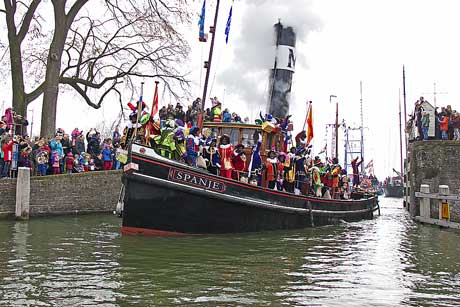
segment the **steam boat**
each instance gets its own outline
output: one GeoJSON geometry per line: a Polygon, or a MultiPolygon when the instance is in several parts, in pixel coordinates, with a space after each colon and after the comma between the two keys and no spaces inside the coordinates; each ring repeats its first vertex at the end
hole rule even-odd
{"type": "Polygon", "coordinates": [[[385,183],[383,187],[385,195],[385,197],[394,197],[399,198],[403,197],[404,191],[403,183],[401,177],[397,176],[398,177],[392,177],[386,182],[385,183]]]}
{"type": "MultiPolygon", "coordinates": [[[[126,165],[123,175],[124,190],[123,194],[122,233],[127,234],[171,235],[192,234],[216,234],[252,232],[287,229],[297,229],[316,226],[336,224],[341,221],[352,222],[364,219],[372,219],[376,210],[379,210],[377,197],[345,200],[317,198],[278,191],[210,174],[205,170],[189,166],[160,156],[154,148],[135,143],[131,145],[129,156],[130,163],[126,165]]],[[[250,136],[255,132],[262,132],[262,146],[261,155],[264,160],[269,150],[281,135],[261,131],[258,125],[215,123],[204,123],[205,127],[212,129],[217,133],[225,133],[232,136],[232,141],[238,141],[246,146],[245,150],[251,150],[250,136]]]]}
{"type": "MultiPolygon", "coordinates": [[[[135,142],[130,145],[128,152],[128,163],[125,167],[123,175],[124,188],[121,195],[123,207],[122,214],[122,233],[128,234],[176,235],[187,234],[216,234],[239,233],[301,228],[333,224],[343,221],[350,222],[373,218],[375,211],[379,209],[377,197],[368,195],[352,195],[350,200],[328,199],[293,194],[266,188],[264,181],[260,186],[211,174],[205,170],[187,165],[165,157],[165,149],[146,146],[135,142]]],[[[274,68],[270,75],[270,104],[269,113],[275,118],[286,118],[289,107],[289,98],[293,73],[295,69],[295,33],[292,27],[284,27],[280,22],[275,25],[277,57],[274,68]]],[[[246,155],[251,156],[253,148],[256,144],[254,135],[261,135],[261,140],[257,140],[262,161],[266,160],[268,154],[274,147],[278,153],[284,143],[284,135],[279,131],[266,131],[261,125],[219,122],[203,122],[203,114],[199,112],[198,123],[199,128],[208,128],[214,138],[225,134],[229,136],[231,144],[242,144],[246,155]]],[[[210,32],[212,36],[208,61],[205,62],[206,74],[200,110],[204,110],[211,67],[219,6],[217,0],[214,22],[210,32]]],[[[204,12],[200,18],[200,39],[204,30],[204,12]]]]}

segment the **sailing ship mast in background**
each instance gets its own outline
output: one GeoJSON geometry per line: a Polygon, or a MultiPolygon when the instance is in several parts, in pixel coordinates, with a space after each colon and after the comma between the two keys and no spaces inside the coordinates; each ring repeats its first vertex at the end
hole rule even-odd
{"type": "Polygon", "coordinates": [[[401,94],[399,89],[399,127],[400,145],[400,173],[402,177],[404,173],[403,170],[403,151],[402,132],[403,134],[402,125],[402,121],[401,102],[401,94]]]}
{"type": "MultiPolygon", "coordinates": [[[[360,81],[360,126],[356,127],[344,126],[345,132],[345,150],[344,165],[347,171],[351,171],[351,162],[357,155],[364,160],[364,126],[363,103],[363,92],[362,81],[360,81]],[[356,132],[360,132],[359,138],[352,135],[356,132]]],[[[361,173],[364,173],[366,164],[363,162],[361,165],[361,173]]]]}

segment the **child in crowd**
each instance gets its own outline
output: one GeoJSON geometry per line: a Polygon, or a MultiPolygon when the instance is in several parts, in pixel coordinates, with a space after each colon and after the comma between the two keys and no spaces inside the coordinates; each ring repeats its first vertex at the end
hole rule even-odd
{"type": "Polygon", "coordinates": [[[59,161],[59,157],[57,152],[52,152],[52,165],[53,173],[54,175],[59,174],[60,174],[60,168],[59,161]]]}
{"type": "Polygon", "coordinates": [[[112,158],[112,140],[109,138],[104,141],[104,147],[102,152],[103,160],[103,170],[111,170],[112,168],[113,161],[112,158]]]}
{"type": "Polygon", "coordinates": [[[73,153],[69,152],[66,157],[65,159],[66,171],[67,174],[71,174],[73,169],[73,164],[75,159],[72,154],[73,153]]]}
{"type": "Polygon", "coordinates": [[[83,172],[85,171],[83,165],[81,163],[81,156],[79,154],[75,154],[74,156],[74,160],[73,167],[74,172],[78,173],[83,172]]]}

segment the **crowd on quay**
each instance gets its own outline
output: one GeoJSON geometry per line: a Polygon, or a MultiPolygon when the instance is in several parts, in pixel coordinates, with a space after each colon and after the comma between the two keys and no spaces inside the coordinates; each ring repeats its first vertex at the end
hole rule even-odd
{"type": "MultiPolygon", "coordinates": [[[[265,161],[261,156],[261,135],[259,130],[254,133],[251,149],[241,144],[232,144],[230,136],[226,134],[217,135],[215,130],[208,128],[199,129],[196,121],[198,114],[194,106],[202,103],[197,98],[189,108],[190,115],[184,114],[180,105],[173,109],[172,104],[159,110],[159,119],[154,119],[143,106],[138,108],[144,111],[138,116],[136,107],[132,108],[133,112],[129,116],[130,122],[123,131],[121,146],[125,149],[129,142],[138,142],[155,148],[157,153],[169,159],[176,160],[194,167],[205,169],[212,174],[275,190],[327,198],[348,199],[352,190],[359,188],[360,180],[358,168],[362,161],[357,158],[352,161],[353,169],[353,184],[351,185],[346,170],[341,167],[337,158],[323,162],[319,156],[312,156],[311,148],[308,144],[306,131],[302,131],[292,138],[289,130],[290,116],[284,119],[275,119],[269,113],[256,122],[262,127],[270,125],[275,130],[282,130],[288,139],[280,146],[274,146],[267,154],[265,161]],[[287,145],[296,142],[295,146],[287,145]],[[277,151],[277,147],[284,148],[277,151]]],[[[240,117],[235,113],[231,113],[226,110],[220,111],[220,103],[216,98],[212,98],[213,108],[206,112],[205,121],[220,122],[225,122],[226,118],[231,122],[241,122],[240,117]]]]}
{"type": "Polygon", "coordinates": [[[460,140],[460,113],[452,108],[450,104],[445,107],[441,107],[439,112],[437,107],[433,108],[434,112],[430,112],[431,107],[423,97],[419,97],[421,98],[415,102],[414,112],[411,114],[406,126],[406,132],[409,136],[409,141],[434,139],[437,140],[460,140]],[[429,135],[430,126],[434,126],[434,135],[429,135]]]}
{"type": "Polygon", "coordinates": [[[18,167],[25,167],[30,169],[32,175],[43,176],[55,174],[74,173],[93,171],[118,169],[122,166],[116,158],[116,149],[120,147],[121,135],[116,127],[111,137],[102,139],[101,134],[94,128],[84,134],[83,130],[76,128],[69,134],[58,128],[53,138],[36,137],[32,139],[27,134],[28,122],[19,115],[15,114],[13,110],[7,109],[0,122],[0,170],[1,178],[15,177],[18,167]]]}

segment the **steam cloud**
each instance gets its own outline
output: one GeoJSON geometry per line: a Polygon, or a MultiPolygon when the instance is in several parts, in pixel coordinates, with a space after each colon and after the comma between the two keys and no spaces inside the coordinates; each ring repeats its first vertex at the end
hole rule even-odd
{"type": "MultiPolygon", "coordinates": [[[[319,29],[321,25],[319,18],[313,13],[311,7],[313,1],[307,0],[251,0],[250,3],[245,3],[240,34],[233,42],[234,48],[234,59],[231,66],[219,75],[219,83],[224,84],[228,93],[237,96],[244,105],[264,110],[268,102],[268,96],[269,70],[273,68],[275,57],[275,40],[274,25],[280,20],[284,27],[292,26],[297,36],[297,46],[301,43],[305,43],[310,32],[319,29]]],[[[305,50],[297,49],[297,67],[306,65],[305,50]]],[[[296,82],[294,73],[293,82],[296,82]]]]}

